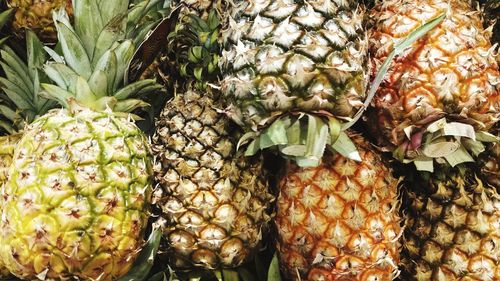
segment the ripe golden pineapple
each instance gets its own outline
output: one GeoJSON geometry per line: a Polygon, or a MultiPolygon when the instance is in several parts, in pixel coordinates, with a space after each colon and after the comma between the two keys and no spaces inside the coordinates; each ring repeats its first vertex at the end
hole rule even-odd
{"type": "Polygon", "coordinates": [[[223,91],[230,103],[228,110],[230,117],[244,128],[246,132],[253,133],[254,142],[249,147],[258,147],[254,151],[272,146],[279,148],[282,155],[300,162],[300,166],[313,166],[319,163],[325,145],[334,138],[328,138],[323,132],[335,131],[334,119],[344,121],[353,117],[360,108],[365,99],[367,44],[363,25],[364,7],[355,0],[269,1],[232,1],[236,4],[227,12],[232,16],[229,21],[227,30],[224,34],[225,51],[222,58],[225,76],[223,83],[223,91]],[[292,137],[293,124],[299,124],[304,128],[314,131],[319,128],[312,138],[292,137]],[[301,118],[303,113],[314,115],[314,118],[301,118]],[[314,152],[304,147],[319,146],[314,152]],[[274,140],[272,135],[280,138],[274,140]]]}
{"type": "Polygon", "coordinates": [[[358,162],[346,158],[338,154],[326,154],[318,168],[301,168],[291,164],[286,168],[284,177],[280,181],[280,192],[277,202],[276,226],[278,235],[278,252],[282,270],[288,279],[316,281],[325,280],[391,280],[397,276],[399,259],[399,239],[401,232],[397,193],[398,181],[391,174],[391,170],[385,167],[380,157],[361,136],[353,136],[354,143],[358,146],[362,161],[358,162]]]}
{"type": "Polygon", "coordinates": [[[7,0],[7,5],[12,8],[16,9],[13,25],[14,34],[22,38],[25,33],[24,29],[28,28],[34,31],[41,40],[46,43],[53,43],[57,42],[56,30],[52,18],[52,12],[64,7],[69,16],[72,16],[72,0],[7,0]]]}
{"type": "Polygon", "coordinates": [[[490,41],[489,33],[483,29],[480,12],[473,9],[470,0],[387,0],[377,5],[370,16],[375,23],[371,32],[370,49],[375,65],[381,64],[397,41],[430,20],[446,12],[446,18],[435,28],[415,43],[393,62],[386,79],[378,90],[367,115],[367,119],[379,144],[391,151],[395,151],[399,159],[404,157],[426,161],[443,155],[450,164],[458,158],[472,160],[459,146],[467,144],[458,140],[462,137],[472,141],[474,132],[490,130],[500,117],[500,74],[494,56],[496,52],[490,41]],[[442,149],[431,148],[429,143],[448,142],[442,149]],[[429,128],[430,124],[442,118],[446,118],[447,125],[434,123],[434,128],[429,128]]]}
{"type": "Polygon", "coordinates": [[[247,159],[236,152],[238,130],[221,111],[225,104],[220,92],[207,83],[211,82],[216,83],[219,74],[217,63],[220,47],[218,43],[219,25],[216,14],[212,11],[205,21],[198,17],[192,17],[190,23],[171,35],[173,47],[182,44],[182,48],[176,48],[176,61],[179,65],[179,73],[185,80],[176,81],[179,86],[173,99],[169,101],[156,122],[156,132],[153,137],[153,151],[157,158],[156,177],[160,187],[157,194],[157,204],[165,221],[163,230],[167,248],[163,249],[167,254],[170,261],[169,265],[177,269],[192,269],[196,267],[211,269],[233,267],[239,266],[248,259],[257,247],[270,217],[268,213],[269,205],[273,198],[268,191],[267,181],[261,158],[247,159]]]}
{"type": "Polygon", "coordinates": [[[406,193],[405,207],[408,217],[406,224],[403,257],[404,270],[402,280],[433,281],[466,280],[471,281],[487,281],[500,280],[500,197],[495,188],[480,180],[473,170],[467,167],[452,170],[441,167],[440,171],[433,174],[425,173],[408,178],[406,193]]]}
{"type": "MultiPolygon", "coordinates": [[[[137,5],[133,11],[127,9],[128,2],[106,2],[106,10],[101,8],[104,2],[96,0],[86,1],[74,0],[75,7],[83,7],[89,2],[90,9],[77,10],[75,21],[89,23],[88,29],[73,28],[64,14],[56,14],[55,20],[63,56],[53,55],[56,59],[43,65],[45,72],[56,84],[42,84],[44,95],[58,101],[64,108],[52,110],[27,126],[15,150],[7,181],[1,191],[0,256],[8,270],[17,277],[24,279],[52,279],[116,280],[128,272],[144,244],[143,236],[147,223],[153,176],[153,161],[147,138],[126,113],[146,103],[130,97],[162,88],[151,79],[124,86],[124,72],[135,50],[133,40],[140,40],[134,33],[143,26],[138,23],[150,9],[145,8],[146,2],[137,5]],[[138,16],[133,19],[121,18],[122,24],[115,22],[118,28],[105,32],[106,40],[83,40],[84,36],[98,38],[103,32],[103,25],[91,20],[97,16],[106,24],[127,12],[138,16]],[[132,30],[125,30],[126,26],[135,26],[132,30]]],[[[20,76],[11,83],[17,83],[28,78],[20,76]]]]}

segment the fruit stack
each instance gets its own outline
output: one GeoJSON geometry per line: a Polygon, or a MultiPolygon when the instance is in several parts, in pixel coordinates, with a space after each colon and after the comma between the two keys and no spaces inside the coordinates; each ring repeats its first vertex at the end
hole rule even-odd
{"type": "Polygon", "coordinates": [[[74,0],[70,1],[8,0],[2,3],[0,53],[0,273],[3,278],[26,280],[260,280],[345,281],[349,280],[486,281],[500,280],[500,75],[498,63],[498,1],[452,0],[275,0],[74,0]]]}

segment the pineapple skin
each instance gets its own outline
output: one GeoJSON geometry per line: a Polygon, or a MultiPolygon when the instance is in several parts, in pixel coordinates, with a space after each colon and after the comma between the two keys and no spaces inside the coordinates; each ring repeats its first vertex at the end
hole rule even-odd
{"type": "Polygon", "coordinates": [[[72,15],[72,0],[53,0],[49,1],[45,0],[7,0],[7,6],[16,9],[12,27],[15,35],[20,38],[24,38],[24,29],[29,28],[35,32],[42,42],[47,43],[57,43],[57,35],[55,27],[53,23],[52,12],[64,7],[69,15],[72,15]]]}
{"type": "Polygon", "coordinates": [[[472,168],[465,168],[465,171],[451,170],[436,175],[413,178],[406,185],[405,196],[405,211],[408,217],[405,230],[404,249],[402,253],[403,275],[403,280],[430,281],[458,280],[477,281],[487,281],[500,280],[500,269],[499,265],[500,249],[500,197],[496,189],[482,181],[476,174],[472,168]]]}
{"type": "Polygon", "coordinates": [[[277,247],[282,271],[287,279],[316,281],[325,280],[392,280],[397,276],[398,270],[401,229],[400,224],[401,220],[398,213],[399,202],[397,192],[398,180],[391,175],[391,170],[385,166],[379,157],[360,136],[352,136],[359,150],[362,163],[347,159],[340,155],[325,154],[321,165],[315,168],[301,168],[290,163],[280,181],[280,193],[278,197],[275,223],[277,231],[277,247]]]}
{"type": "Polygon", "coordinates": [[[352,118],[365,100],[367,53],[367,42],[363,25],[364,7],[356,1],[350,0],[277,1],[259,0],[251,1],[235,1],[236,5],[227,12],[232,15],[228,22],[228,26],[223,35],[225,47],[221,60],[225,76],[221,87],[229,102],[228,115],[247,131],[256,131],[267,126],[281,115],[296,112],[318,113],[339,118],[352,118]]]}
{"type": "Polygon", "coordinates": [[[156,122],[156,132],[153,138],[153,151],[156,157],[155,174],[160,187],[154,197],[165,221],[163,229],[166,246],[163,250],[169,259],[169,265],[177,269],[190,269],[197,267],[209,269],[237,267],[249,259],[258,246],[270,218],[269,207],[274,198],[269,192],[266,174],[260,157],[246,158],[236,153],[237,133],[227,117],[218,110],[222,107],[222,100],[211,94],[209,88],[205,91],[190,89],[177,95],[168,103],[156,122]]]}
{"type": "Polygon", "coordinates": [[[10,272],[21,279],[35,279],[39,278],[62,279],[76,277],[85,280],[114,280],[125,274],[131,267],[142,246],[143,240],[142,236],[146,226],[153,179],[152,158],[146,138],[136,125],[126,118],[114,116],[110,113],[100,113],[87,109],[74,109],[70,111],[62,109],[52,111],[36,120],[27,127],[15,153],[8,180],[2,190],[2,219],[0,223],[0,256],[10,272]]]}
{"type": "Polygon", "coordinates": [[[370,15],[375,24],[371,30],[370,49],[374,66],[380,65],[389,53],[397,40],[402,39],[423,24],[447,11],[447,15],[443,22],[414,44],[402,55],[393,61],[386,79],[381,85],[366,116],[373,135],[377,140],[378,144],[390,150],[403,144],[407,138],[403,129],[413,125],[413,134],[420,130],[425,130],[428,124],[445,116],[449,120],[472,124],[476,130],[489,131],[500,118],[500,75],[494,55],[495,51],[491,44],[489,31],[484,30],[480,12],[473,9],[470,0],[388,0],[377,6],[370,15]]]}

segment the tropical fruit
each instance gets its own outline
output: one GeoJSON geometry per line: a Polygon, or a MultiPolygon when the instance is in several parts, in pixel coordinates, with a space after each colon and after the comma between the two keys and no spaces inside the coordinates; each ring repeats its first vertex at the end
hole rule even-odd
{"type": "Polygon", "coordinates": [[[389,151],[393,151],[396,158],[413,160],[421,168],[432,172],[432,167],[424,164],[443,157],[452,167],[461,162],[473,161],[471,153],[476,155],[482,150],[480,142],[491,140],[491,136],[485,137],[500,117],[500,75],[488,31],[484,31],[480,12],[473,9],[470,1],[458,0],[388,0],[376,6],[370,16],[374,22],[371,31],[370,51],[374,60],[374,65],[380,65],[380,61],[384,60],[396,42],[428,21],[445,13],[445,19],[435,28],[415,43],[393,62],[386,79],[382,84],[372,102],[372,108],[368,112],[366,119],[379,145],[389,151]]]}
{"type": "Polygon", "coordinates": [[[157,120],[152,149],[158,161],[155,167],[156,179],[160,186],[156,204],[161,208],[161,215],[165,220],[163,229],[166,246],[164,250],[169,260],[169,265],[177,269],[191,269],[198,267],[209,269],[235,267],[248,260],[257,247],[270,217],[268,213],[269,204],[273,198],[268,190],[266,174],[262,166],[262,158],[247,159],[236,150],[238,130],[220,110],[225,107],[224,100],[219,91],[208,83],[216,83],[219,72],[217,65],[220,48],[218,43],[219,25],[216,14],[212,11],[206,21],[192,14],[188,24],[170,35],[177,54],[176,61],[179,65],[178,75],[186,80],[177,81],[176,97],[169,101],[157,120]]]}
{"type": "Polygon", "coordinates": [[[72,16],[72,0],[53,0],[49,1],[45,0],[7,0],[7,5],[12,8],[16,9],[12,27],[14,34],[21,38],[24,37],[25,29],[32,29],[44,43],[53,43],[57,42],[57,36],[55,27],[52,18],[52,12],[61,8],[65,8],[69,16],[72,16]]]}
{"type": "Polygon", "coordinates": [[[351,120],[361,107],[365,98],[367,50],[367,42],[363,25],[364,9],[358,1],[344,0],[315,0],[311,1],[233,1],[235,5],[230,7],[228,12],[231,16],[223,36],[225,48],[222,58],[224,77],[222,90],[230,103],[226,113],[247,132],[246,140],[253,139],[248,155],[262,148],[277,147],[283,156],[299,161],[300,166],[313,166],[319,163],[326,144],[333,144],[335,137],[326,137],[337,132],[339,120],[343,122],[351,120]],[[290,131],[306,132],[311,128],[311,138],[300,137],[290,131]],[[315,152],[304,147],[316,147],[315,152]],[[309,118],[303,118],[305,113],[309,118]]]}
{"type": "Polygon", "coordinates": [[[37,119],[25,128],[23,136],[14,152],[13,162],[9,171],[9,177],[2,190],[2,214],[0,236],[1,257],[8,270],[17,277],[24,279],[62,279],[75,278],[89,280],[114,280],[124,275],[131,267],[143,244],[143,235],[146,227],[153,176],[152,159],[147,138],[134,123],[128,112],[145,104],[141,101],[132,97],[161,88],[153,80],[147,80],[128,85],[124,84],[124,73],[135,50],[134,40],[141,40],[137,34],[142,32],[140,22],[148,11],[148,2],[138,3],[132,10],[128,10],[129,1],[84,1],[74,0],[75,26],[70,25],[67,14],[62,10],[53,16],[61,44],[62,56],[52,52],[54,60],[45,65],[44,71],[55,84],[42,84],[43,95],[59,101],[64,108],[53,110],[37,119]],[[103,30],[111,22],[115,23],[117,28],[103,30]],[[128,12],[135,17],[120,17],[128,12]],[[136,27],[125,30],[128,25],[136,27]]]}
{"type": "Polygon", "coordinates": [[[385,166],[380,157],[361,136],[351,136],[359,150],[361,162],[354,161],[337,154],[326,154],[318,167],[301,168],[294,164],[288,164],[279,185],[280,191],[277,202],[276,227],[278,235],[277,247],[282,270],[286,278],[295,280],[392,280],[398,275],[399,253],[400,244],[398,240],[402,232],[397,188],[398,180],[393,177],[390,169],[385,166]]]}
{"type": "Polygon", "coordinates": [[[482,181],[471,167],[463,167],[453,169],[442,167],[433,174],[424,172],[407,177],[406,192],[404,204],[408,217],[406,224],[403,257],[404,270],[402,275],[404,280],[432,281],[445,280],[476,280],[486,281],[499,280],[500,276],[499,264],[500,238],[500,197],[495,188],[482,181]]]}

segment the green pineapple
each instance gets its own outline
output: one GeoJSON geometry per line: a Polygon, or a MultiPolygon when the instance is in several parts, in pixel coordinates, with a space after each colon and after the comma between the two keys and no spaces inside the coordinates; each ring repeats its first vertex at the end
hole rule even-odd
{"type": "Polygon", "coordinates": [[[42,84],[44,96],[57,100],[64,108],[51,110],[27,126],[14,154],[14,159],[9,172],[9,178],[2,191],[2,215],[0,237],[1,258],[10,272],[22,279],[63,279],[74,278],[91,280],[111,280],[123,276],[131,267],[143,245],[143,234],[146,227],[153,178],[152,157],[147,138],[134,123],[129,111],[147,105],[136,97],[161,88],[153,80],[146,80],[128,85],[124,84],[125,73],[137,45],[143,38],[142,24],[138,24],[156,1],[144,1],[128,10],[129,1],[73,0],[74,25],[71,25],[64,9],[53,15],[63,55],[51,52],[53,60],[45,65],[45,73],[55,84],[42,84]]]}
{"type": "Polygon", "coordinates": [[[366,69],[367,65],[367,41],[363,24],[364,6],[356,1],[335,0],[331,1],[316,0],[312,1],[234,1],[228,12],[231,16],[224,37],[225,51],[222,57],[223,71],[225,75],[222,85],[222,90],[230,103],[227,110],[230,117],[246,130],[245,140],[253,139],[247,150],[249,155],[260,149],[275,147],[286,157],[298,161],[299,166],[315,166],[319,164],[326,146],[334,144],[341,124],[352,120],[361,108],[366,97],[365,93],[367,81],[366,69]]]}
{"type": "Polygon", "coordinates": [[[156,177],[160,187],[156,202],[162,211],[160,215],[165,219],[163,231],[167,247],[162,250],[167,254],[171,266],[177,269],[191,269],[196,268],[217,269],[238,266],[249,259],[259,244],[263,232],[270,217],[267,211],[273,198],[267,190],[266,174],[263,170],[261,158],[247,159],[236,152],[238,130],[220,110],[224,107],[224,100],[217,88],[208,83],[216,83],[219,72],[217,64],[220,50],[218,38],[220,26],[216,15],[213,11],[205,21],[194,15],[190,15],[190,23],[172,34],[171,46],[177,55],[176,61],[179,65],[179,75],[185,79],[178,82],[176,96],[169,101],[156,122],[156,132],[153,138],[153,151],[157,158],[156,177]]]}

